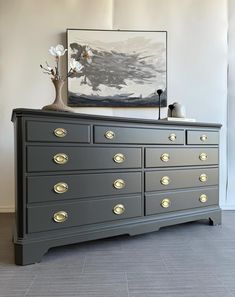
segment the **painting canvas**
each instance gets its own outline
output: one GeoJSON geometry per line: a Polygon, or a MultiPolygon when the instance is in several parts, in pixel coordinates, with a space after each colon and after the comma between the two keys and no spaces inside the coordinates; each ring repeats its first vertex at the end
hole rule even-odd
{"type": "Polygon", "coordinates": [[[158,96],[156,92],[159,88],[163,90],[161,97],[161,106],[167,106],[167,32],[163,31],[139,31],[87,30],[67,29],[68,67],[69,71],[69,62],[72,58],[81,63],[83,67],[79,73],[75,73],[68,77],[68,105],[76,107],[79,106],[136,107],[149,107],[158,106],[158,96]],[[88,59],[83,53],[88,49],[91,54],[88,59]]]}

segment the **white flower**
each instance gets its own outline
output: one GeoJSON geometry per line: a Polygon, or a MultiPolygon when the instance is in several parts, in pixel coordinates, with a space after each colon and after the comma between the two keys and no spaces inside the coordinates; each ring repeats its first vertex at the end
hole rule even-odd
{"type": "Polygon", "coordinates": [[[70,60],[70,67],[73,71],[77,72],[80,72],[84,67],[78,60],[77,62],[74,58],[70,60]]]}
{"type": "Polygon", "coordinates": [[[94,54],[93,53],[90,47],[88,46],[86,46],[84,51],[82,55],[83,57],[84,58],[85,58],[88,63],[91,64],[92,62],[92,58],[94,54]]]}
{"type": "Polygon", "coordinates": [[[55,47],[51,46],[51,48],[49,50],[50,54],[57,57],[63,56],[67,50],[68,49],[64,49],[64,46],[59,44],[55,47]]]}

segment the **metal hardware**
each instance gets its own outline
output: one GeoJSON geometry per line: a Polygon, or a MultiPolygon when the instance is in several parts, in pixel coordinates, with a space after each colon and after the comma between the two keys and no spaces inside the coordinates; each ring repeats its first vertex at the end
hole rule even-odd
{"type": "Polygon", "coordinates": [[[206,182],[208,178],[206,174],[201,174],[199,178],[200,181],[202,182],[206,182]]]}
{"type": "Polygon", "coordinates": [[[175,141],[177,137],[175,133],[171,133],[168,138],[169,138],[169,140],[173,142],[174,141],[175,141]]]}
{"type": "Polygon", "coordinates": [[[63,182],[60,182],[54,185],[54,191],[59,194],[61,194],[67,192],[68,188],[68,184],[63,182]]]}
{"type": "Polygon", "coordinates": [[[123,204],[117,204],[117,205],[113,207],[113,211],[116,215],[120,215],[124,213],[125,212],[125,208],[123,204]]]}
{"type": "Polygon", "coordinates": [[[164,185],[169,185],[171,181],[169,177],[167,176],[163,176],[160,181],[161,184],[164,185]]]}
{"type": "Polygon", "coordinates": [[[60,153],[56,154],[53,158],[55,163],[60,164],[64,164],[68,162],[68,156],[64,153],[60,153]]]}
{"type": "Polygon", "coordinates": [[[113,139],[115,137],[115,133],[114,132],[110,130],[111,131],[106,131],[105,133],[105,137],[108,139],[113,139]]]}
{"type": "Polygon", "coordinates": [[[171,203],[170,199],[166,198],[161,201],[161,206],[164,208],[168,208],[169,207],[171,203]]]}
{"type": "Polygon", "coordinates": [[[161,161],[166,162],[168,162],[170,159],[170,155],[167,153],[163,153],[160,157],[161,161]]]}
{"type": "Polygon", "coordinates": [[[201,196],[200,194],[199,200],[202,204],[203,203],[207,202],[208,198],[206,194],[202,194],[201,196]]]}
{"type": "Polygon", "coordinates": [[[58,128],[54,130],[54,135],[61,138],[66,136],[67,134],[67,130],[63,128],[58,128]]]}
{"type": "Polygon", "coordinates": [[[119,163],[123,163],[125,160],[125,156],[121,153],[117,153],[119,154],[115,154],[113,158],[114,162],[119,163]]]}
{"type": "Polygon", "coordinates": [[[202,161],[206,161],[208,157],[209,156],[205,153],[202,153],[199,155],[199,159],[202,161]]]}
{"type": "Polygon", "coordinates": [[[208,139],[207,135],[204,134],[200,136],[200,140],[204,142],[208,139]]]}
{"type": "Polygon", "coordinates": [[[118,179],[114,181],[113,186],[117,189],[123,189],[125,187],[125,183],[124,180],[120,179],[118,179]]]}
{"type": "Polygon", "coordinates": [[[62,223],[66,221],[68,218],[68,213],[64,211],[58,211],[60,212],[56,212],[53,216],[54,221],[58,223],[62,223]]]}

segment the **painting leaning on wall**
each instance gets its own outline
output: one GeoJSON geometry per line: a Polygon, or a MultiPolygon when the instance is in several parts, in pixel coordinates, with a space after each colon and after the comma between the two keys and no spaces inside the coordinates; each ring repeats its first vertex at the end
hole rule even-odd
{"type": "Polygon", "coordinates": [[[90,30],[68,29],[67,33],[68,61],[72,58],[84,65],[81,71],[68,77],[68,105],[75,107],[86,107],[90,106],[99,107],[151,107],[158,106],[158,94],[155,92],[159,89],[164,90],[161,99],[161,107],[167,106],[167,31],[136,31],[104,30],[90,30]]]}

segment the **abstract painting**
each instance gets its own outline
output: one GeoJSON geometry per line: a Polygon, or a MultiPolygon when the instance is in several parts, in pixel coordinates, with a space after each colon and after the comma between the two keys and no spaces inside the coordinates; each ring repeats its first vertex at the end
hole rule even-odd
{"type": "Polygon", "coordinates": [[[158,96],[156,92],[159,88],[163,90],[161,97],[161,107],[167,106],[167,31],[134,31],[112,30],[91,30],[67,29],[68,67],[68,71],[70,68],[70,62],[72,58],[82,64],[82,69],[78,73],[74,73],[68,77],[68,105],[75,107],[100,107],[151,107],[158,106],[158,96]]]}

